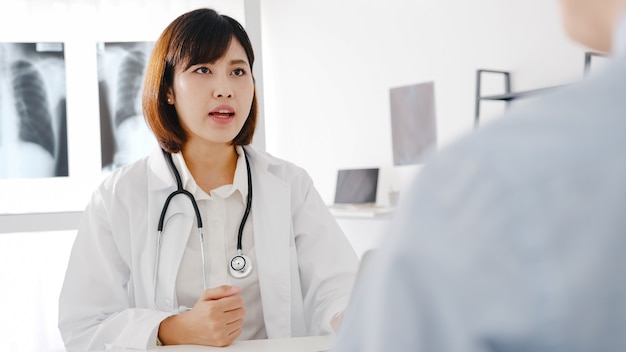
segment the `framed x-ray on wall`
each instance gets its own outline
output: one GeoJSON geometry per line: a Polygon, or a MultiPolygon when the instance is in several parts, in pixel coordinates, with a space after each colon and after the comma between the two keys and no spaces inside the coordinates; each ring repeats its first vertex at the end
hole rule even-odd
{"type": "Polygon", "coordinates": [[[156,144],[155,138],[148,128],[142,113],[141,100],[145,68],[155,42],[98,42],[97,47],[99,100],[100,104],[100,125],[101,147],[102,171],[106,172],[127,164],[149,154],[156,144]]]}
{"type": "Polygon", "coordinates": [[[66,70],[63,43],[48,42],[30,43],[6,43],[0,43],[0,178],[40,178],[68,176],[67,128],[66,103],[66,70]]]}

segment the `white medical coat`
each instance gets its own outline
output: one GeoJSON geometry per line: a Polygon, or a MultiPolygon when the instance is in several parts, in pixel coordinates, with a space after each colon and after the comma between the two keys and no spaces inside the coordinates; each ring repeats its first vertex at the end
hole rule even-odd
{"type": "MultiPolygon", "coordinates": [[[[118,347],[145,349],[154,346],[160,321],[173,313],[154,309],[153,281],[156,250],[157,226],[162,207],[168,195],[176,189],[176,182],[161,152],[158,148],[148,157],[116,171],[103,182],[95,192],[83,215],[72,251],[59,302],[59,329],[68,350],[90,350],[118,347]]],[[[269,339],[330,333],[330,319],[347,305],[358,263],[355,253],[305,171],[297,166],[246,146],[251,167],[253,188],[252,221],[256,260],[266,331],[269,339]]],[[[158,306],[173,311],[178,307],[175,284],[178,270],[190,232],[196,232],[195,217],[188,198],[178,196],[173,198],[167,211],[163,233],[157,292],[158,306]]]]}

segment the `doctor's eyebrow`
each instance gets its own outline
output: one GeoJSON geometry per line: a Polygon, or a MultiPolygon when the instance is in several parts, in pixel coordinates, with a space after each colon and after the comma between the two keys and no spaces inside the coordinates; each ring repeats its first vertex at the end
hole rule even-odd
{"type": "Polygon", "coordinates": [[[229,62],[230,65],[238,65],[242,64],[249,65],[248,61],[243,59],[234,59],[229,62]]]}
{"type": "MultiPolygon", "coordinates": [[[[231,60],[227,63],[231,66],[240,65],[249,65],[248,61],[244,59],[234,59],[232,60],[231,60]]],[[[213,65],[218,60],[211,62],[206,62],[190,63],[187,68],[191,68],[192,66],[203,65],[213,65]]]]}

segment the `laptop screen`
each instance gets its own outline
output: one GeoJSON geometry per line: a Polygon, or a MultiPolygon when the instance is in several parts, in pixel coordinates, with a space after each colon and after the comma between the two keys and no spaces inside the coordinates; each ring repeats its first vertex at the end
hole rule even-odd
{"type": "Polygon", "coordinates": [[[379,172],[379,168],[369,168],[365,169],[343,169],[338,171],[334,204],[372,204],[376,203],[376,198],[379,172]]]}

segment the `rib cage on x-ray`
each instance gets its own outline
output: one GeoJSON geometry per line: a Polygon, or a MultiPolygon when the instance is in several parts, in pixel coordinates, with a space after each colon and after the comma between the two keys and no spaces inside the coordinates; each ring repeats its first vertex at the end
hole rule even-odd
{"type": "Polygon", "coordinates": [[[149,154],[155,144],[155,139],[144,120],[141,107],[141,96],[147,59],[153,46],[153,42],[120,42],[116,43],[98,43],[98,66],[100,109],[101,156],[103,172],[107,172],[149,154]]]}
{"type": "Polygon", "coordinates": [[[137,111],[135,101],[137,100],[142,84],[146,58],[144,52],[137,50],[132,50],[123,58],[118,74],[117,87],[117,100],[115,118],[115,126],[118,126],[127,118],[138,115],[140,111],[137,111]]]}
{"type": "Polygon", "coordinates": [[[14,95],[15,105],[19,118],[19,138],[24,141],[39,144],[50,153],[51,157],[55,157],[55,146],[52,122],[47,94],[44,88],[44,83],[40,73],[30,62],[20,60],[11,65],[12,88],[14,95]]]}
{"type": "Polygon", "coordinates": [[[22,178],[68,176],[67,138],[66,123],[66,84],[64,50],[63,43],[0,43],[0,178],[22,178]]]}

